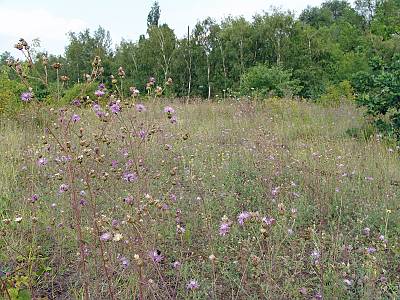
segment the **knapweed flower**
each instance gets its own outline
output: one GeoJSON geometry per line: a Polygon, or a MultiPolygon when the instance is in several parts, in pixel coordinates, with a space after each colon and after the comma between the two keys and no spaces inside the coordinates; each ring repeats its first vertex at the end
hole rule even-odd
{"type": "Polygon", "coordinates": [[[140,130],[139,132],[139,136],[143,141],[145,139],[147,134],[146,131],[142,130],[140,130]]]}
{"type": "Polygon", "coordinates": [[[142,112],[146,111],[146,107],[142,104],[136,104],[135,107],[138,112],[142,112]]]}
{"type": "Polygon", "coordinates": [[[219,234],[222,236],[224,236],[229,233],[231,224],[227,221],[223,221],[220,225],[219,230],[219,234]]]}
{"type": "Polygon", "coordinates": [[[110,105],[110,109],[112,113],[117,114],[121,111],[121,107],[119,103],[120,102],[115,102],[110,105]]]}
{"type": "Polygon", "coordinates": [[[134,200],[133,196],[130,195],[126,197],[123,199],[123,202],[129,205],[132,205],[134,201],[134,200]]]}
{"type": "Polygon", "coordinates": [[[171,115],[175,113],[175,110],[170,106],[166,106],[164,109],[164,113],[170,114],[171,115]]]}
{"type": "Polygon", "coordinates": [[[156,263],[160,263],[164,258],[164,257],[159,250],[153,250],[149,252],[149,256],[152,260],[152,261],[156,263]]]}
{"type": "Polygon", "coordinates": [[[175,269],[179,269],[181,267],[181,263],[178,261],[176,261],[172,263],[173,268],[175,269]]]}
{"type": "Polygon", "coordinates": [[[81,119],[79,115],[75,114],[73,114],[71,118],[72,122],[76,123],[77,122],[81,120],[79,119],[81,119]]]}
{"type": "Polygon", "coordinates": [[[119,259],[123,267],[125,268],[129,267],[130,262],[129,261],[126,257],[120,257],[119,259]]]}
{"type": "Polygon", "coordinates": [[[372,247],[368,247],[366,250],[368,254],[372,254],[376,252],[376,248],[372,247]]]}
{"type": "Polygon", "coordinates": [[[186,286],[187,289],[190,290],[195,290],[199,288],[199,284],[198,284],[197,280],[193,279],[191,279],[186,286]]]}
{"type": "Polygon", "coordinates": [[[263,221],[266,225],[270,226],[274,224],[275,224],[276,220],[274,218],[270,217],[263,217],[262,219],[262,223],[263,221]]]}
{"type": "Polygon", "coordinates": [[[177,118],[175,115],[171,117],[170,120],[171,124],[176,124],[177,122],[177,118]]]}
{"type": "Polygon", "coordinates": [[[169,198],[171,201],[176,202],[177,198],[175,194],[171,193],[169,196],[169,198]]]}
{"type": "Polygon", "coordinates": [[[42,158],[39,158],[37,162],[38,166],[45,166],[47,163],[48,162],[46,158],[44,157],[40,157],[42,158]]]}
{"type": "Polygon", "coordinates": [[[32,92],[23,92],[20,97],[20,99],[24,102],[28,102],[32,100],[33,96],[32,92]]]}
{"type": "Polygon", "coordinates": [[[245,221],[252,216],[251,215],[249,212],[245,211],[241,213],[240,213],[237,218],[238,222],[241,226],[243,226],[245,221]]]}
{"type": "Polygon", "coordinates": [[[96,112],[101,110],[101,106],[99,104],[95,103],[95,105],[94,103],[92,107],[93,111],[95,111],[96,112]]]}
{"type": "Polygon", "coordinates": [[[385,237],[384,235],[379,235],[378,239],[384,243],[386,243],[384,244],[388,243],[388,241],[385,237]]]}
{"type": "Polygon", "coordinates": [[[79,99],[74,99],[71,104],[75,106],[80,107],[81,105],[81,103],[79,99]]]}
{"type": "Polygon", "coordinates": [[[37,194],[33,194],[31,197],[31,202],[34,203],[39,199],[39,196],[37,194]]]}
{"type": "Polygon", "coordinates": [[[97,90],[94,92],[95,96],[100,97],[104,96],[105,94],[106,93],[102,90],[97,90]]]}
{"type": "Polygon", "coordinates": [[[133,182],[137,180],[137,175],[134,173],[126,172],[125,174],[124,172],[123,179],[124,180],[128,182],[133,182]]]}
{"type": "Polygon", "coordinates": [[[314,249],[310,256],[311,256],[311,258],[313,262],[313,263],[317,264],[319,262],[320,256],[320,252],[318,250],[314,249]]]}
{"type": "Polygon", "coordinates": [[[98,90],[104,90],[105,88],[105,84],[104,83],[100,83],[98,86],[98,90]]]}
{"type": "Polygon", "coordinates": [[[118,161],[116,160],[112,160],[111,165],[112,168],[114,169],[118,167],[118,161]]]}
{"type": "Polygon", "coordinates": [[[65,192],[68,191],[69,187],[67,184],[61,184],[59,188],[59,192],[60,194],[65,192]]]}
{"type": "Polygon", "coordinates": [[[108,232],[103,233],[100,237],[100,241],[108,241],[112,238],[112,234],[108,232]]]}

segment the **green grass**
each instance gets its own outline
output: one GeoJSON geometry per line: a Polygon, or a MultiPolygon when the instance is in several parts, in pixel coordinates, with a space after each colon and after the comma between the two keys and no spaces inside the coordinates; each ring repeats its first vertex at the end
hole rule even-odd
{"type": "Polygon", "coordinates": [[[169,103],[177,110],[178,124],[170,124],[162,110],[164,105],[160,103],[146,104],[148,112],[138,113],[125,106],[121,115],[106,122],[98,121],[90,109],[75,110],[82,118],[80,122],[64,131],[50,124],[57,121],[57,114],[41,110],[11,119],[1,120],[0,199],[0,213],[3,220],[0,226],[0,269],[11,273],[2,277],[9,290],[28,291],[33,297],[46,296],[51,299],[83,298],[85,282],[91,298],[108,299],[132,299],[141,295],[145,299],[309,299],[320,293],[327,299],[395,299],[399,297],[400,225],[399,201],[400,167],[397,150],[374,135],[369,138],[361,112],[350,104],[332,108],[280,99],[271,99],[262,103],[238,102],[181,104],[176,101],[169,103]],[[69,195],[74,191],[85,190],[88,204],[75,208],[69,195]],[[134,169],[140,175],[137,182],[129,184],[120,179],[126,168],[134,169]],[[100,242],[99,235],[105,232],[120,233],[123,237],[121,241],[100,242]],[[69,166],[74,172],[74,181],[68,192],[58,195],[59,184],[69,182],[69,166]],[[155,131],[145,142],[127,133],[140,129],[155,131]],[[60,151],[55,139],[44,129],[46,122],[61,144],[71,141],[71,150],[60,151]],[[160,264],[153,263],[147,254],[154,249],[160,250],[164,258],[160,264]],[[224,237],[218,234],[222,219],[231,221],[231,229],[224,237]],[[78,227],[82,230],[81,248],[86,251],[84,271],[77,239],[78,227]],[[252,217],[241,227],[236,218],[243,211],[249,211],[252,217]],[[73,158],[71,163],[56,163],[53,159],[67,153],[73,158]],[[191,278],[199,282],[199,289],[188,291],[185,286],[191,278]],[[50,161],[44,168],[37,168],[37,160],[42,155],[50,161]],[[262,223],[263,216],[273,217],[277,222],[270,226],[262,223]],[[134,196],[134,204],[130,207],[121,200],[128,195],[134,196]],[[41,198],[32,205],[28,199],[35,192],[41,198]],[[123,268],[121,264],[122,255],[129,260],[129,267],[123,268]],[[316,250],[320,256],[316,264],[310,256],[316,250]],[[181,235],[176,232],[178,223],[186,229],[181,235]],[[110,166],[113,159],[120,161],[116,170],[110,166]],[[183,264],[178,270],[172,267],[174,260],[183,264]],[[80,153],[84,155],[82,164],[75,160],[80,153]],[[366,249],[372,247],[377,250],[369,255],[366,249]],[[370,230],[369,236],[362,233],[367,226],[370,230]],[[170,194],[176,194],[176,202],[170,200],[170,194]],[[112,220],[119,220],[119,226],[112,226],[112,220]],[[79,137],[79,127],[83,127],[83,137],[79,137]],[[19,224],[14,218],[21,216],[23,220],[19,224]],[[121,155],[123,149],[128,150],[128,156],[121,155]],[[133,166],[125,167],[130,158],[133,166]],[[378,238],[382,234],[387,243],[378,238]],[[43,148],[50,144],[49,152],[43,148]],[[88,196],[90,189],[94,198],[88,196]]]}

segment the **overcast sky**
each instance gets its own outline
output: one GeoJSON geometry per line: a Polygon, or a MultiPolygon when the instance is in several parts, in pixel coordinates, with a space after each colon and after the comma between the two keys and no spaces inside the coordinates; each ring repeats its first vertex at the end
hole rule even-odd
{"type": "MultiPolygon", "coordinates": [[[[54,54],[62,54],[67,41],[66,33],[70,31],[80,31],[86,28],[95,29],[100,25],[110,32],[114,44],[119,43],[122,38],[135,41],[142,34],[146,32],[147,16],[154,0],[113,0],[109,1],[97,0],[71,0],[67,1],[61,0],[0,0],[0,53],[8,51],[15,55],[14,43],[22,36],[29,41],[34,38],[40,38],[43,48],[54,54]]],[[[255,13],[270,10],[271,6],[279,7],[285,10],[289,9],[298,13],[309,5],[314,6],[321,4],[323,0],[190,0],[159,0],[161,11],[160,23],[167,23],[180,38],[185,34],[188,25],[193,26],[196,22],[209,16],[214,18],[218,21],[229,15],[236,16],[242,15],[250,20],[255,13]]]]}

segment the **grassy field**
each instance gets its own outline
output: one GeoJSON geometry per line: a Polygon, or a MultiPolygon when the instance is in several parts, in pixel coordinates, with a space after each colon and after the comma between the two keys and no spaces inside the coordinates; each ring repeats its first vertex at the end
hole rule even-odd
{"type": "Polygon", "coordinates": [[[323,299],[399,299],[400,295],[400,167],[398,149],[383,142],[363,121],[362,113],[350,104],[329,108],[286,100],[272,99],[262,103],[240,102],[182,104],[172,101],[144,103],[146,109],[126,103],[120,111],[104,116],[105,108],[70,108],[62,111],[45,109],[28,111],[14,119],[1,118],[0,152],[0,269],[3,299],[323,299]]]}

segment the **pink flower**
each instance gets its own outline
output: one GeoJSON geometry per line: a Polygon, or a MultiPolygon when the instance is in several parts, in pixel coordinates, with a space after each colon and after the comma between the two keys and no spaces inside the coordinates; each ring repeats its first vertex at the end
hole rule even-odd
{"type": "Polygon", "coordinates": [[[250,213],[246,211],[245,211],[241,213],[240,213],[237,218],[238,219],[238,223],[242,226],[244,225],[244,221],[251,217],[250,213]]]}
{"type": "Polygon", "coordinates": [[[219,234],[222,236],[224,236],[229,233],[230,229],[230,223],[228,222],[222,222],[220,225],[219,230],[219,234]]]}
{"type": "Polygon", "coordinates": [[[103,233],[100,237],[100,241],[107,241],[111,239],[112,238],[112,234],[108,232],[103,233]]]}
{"type": "Polygon", "coordinates": [[[197,280],[193,279],[192,278],[186,286],[188,290],[194,290],[199,288],[199,284],[198,284],[197,280]]]}
{"type": "Polygon", "coordinates": [[[160,263],[164,258],[164,257],[159,250],[154,250],[149,252],[149,255],[153,262],[158,263],[160,263]]]}

